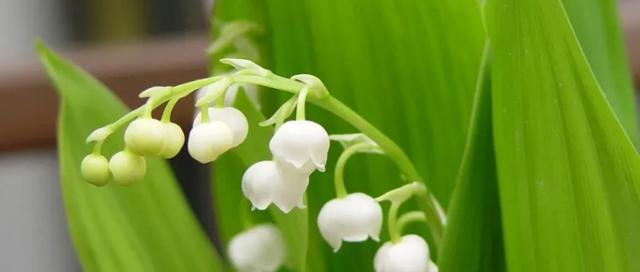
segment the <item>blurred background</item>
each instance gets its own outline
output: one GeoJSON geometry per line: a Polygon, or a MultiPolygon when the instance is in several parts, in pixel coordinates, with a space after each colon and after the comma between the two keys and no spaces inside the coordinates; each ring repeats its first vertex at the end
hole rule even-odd
{"type": "MultiPolygon", "coordinates": [[[[55,92],[42,71],[33,49],[34,40],[38,38],[74,61],[104,82],[132,107],[141,103],[136,97],[139,91],[153,85],[171,85],[207,75],[206,49],[208,42],[208,14],[213,1],[193,0],[0,0],[0,32],[4,36],[0,41],[0,270],[5,271],[80,271],[69,238],[60,196],[55,145],[55,127],[57,100],[55,92]]],[[[636,85],[640,87],[640,0],[624,0],[619,3],[620,18],[624,33],[626,46],[636,85]]],[[[183,183],[183,188],[205,229],[211,232],[213,224],[207,193],[209,189],[193,183],[183,183]]],[[[179,157],[171,163],[178,166],[180,180],[189,180],[202,171],[192,164],[190,160],[179,157]]],[[[176,118],[187,130],[192,114],[192,106],[183,103],[176,118]]]]}

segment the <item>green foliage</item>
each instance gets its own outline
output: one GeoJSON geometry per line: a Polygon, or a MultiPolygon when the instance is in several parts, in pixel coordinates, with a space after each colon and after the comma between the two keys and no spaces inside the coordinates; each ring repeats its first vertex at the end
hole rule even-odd
{"type": "MultiPolygon", "coordinates": [[[[472,102],[476,75],[480,60],[484,37],[478,3],[472,0],[440,1],[268,1],[219,1],[214,16],[226,21],[237,19],[252,20],[263,25],[267,34],[263,44],[266,57],[263,63],[275,72],[284,75],[311,73],[321,78],[332,94],[353,108],[405,148],[438,198],[446,205],[453,188],[464,145],[472,102]]],[[[349,163],[345,180],[349,192],[366,192],[374,196],[402,184],[397,169],[381,156],[358,156],[349,163]]],[[[310,255],[324,255],[329,270],[361,271],[371,270],[373,255],[380,244],[371,242],[354,244],[348,243],[335,255],[326,244],[321,241],[319,253],[313,245],[309,250],[310,255]]],[[[327,173],[312,176],[308,199],[310,226],[315,226],[315,219],[322,204],[334,197],[331,182],[333,175],[331,168],[341,148],[334,144],[327,173]]],[[[318,121],[331,133],[350,133],[356,131],[336,121],[336,117],[309,107],[309,119],[318,121]]],[[[311,244],[321,239],[316,228],[309,228],[311,244]]],[[[275,107],[269,100],[263,108],[271,110],[275,107]]],[[[410,229],[425,234],[422,227],[410,229]]],[[[312,263],[316,257],[310,257],[312,263]]]]}
{"type": "MultiPolygon", "coordinates": [[[[484,23],[478,0],[420,1],[364,1],[223,0],[216,3],[214,24],[239,20],[255,23],[262,33],[236,46],[260,52],[257,62],[283,76],[308,73],[321,77],[330,92],[398,142],[409,154],[431,190],[448,209],[449,221],[440,252],[429,241],[441,271],[639,271],[640,263],[640,159],[632,143],[637,137],[633,92],[615,14],[614,0],[488,0],[484,23]],[[487,25],[493,53],[481,64],[481,57],[486,38],[482,23],[487,25]]],[[[124,189],[113,184],[97,189],[79,178],[80,161],[90,148],[81,144],[90,131],[121,116],[126,109],[100,84],[43,47],[38,48],[44,64],[63,98],[60,113],[59,145],[64,199],[74,244],[86,271],[181,271],[220,270],[224,268],[188,210],[165,164],[158,160],[149,160],[150,172],[142,183],[124,189]]],[[[371,271],[374,252],[382,243],[346,243],[337,254],[320,238],[315,221],[321,205],[334,197],[332,167],[341,148],[334,143],[326,172],[311,175],[306,209],[284,214],[272,207],[268,212],[250,211],[250,203],[242,196],[240,182],[245,169],[257,161],[272,159],[267,144],[274,130],[257,124],[273,112],[284,97],[265,94],[259,111],[241,91],[235,105],[246,114],[250,125],[249,137],[242,145],[220,158],[214,165],[213,195],[220,240],[225,247],[231,237],[256,222],[274,221],[282,231],[289,250],[287,268],[297,271],[371,271]]],[[[376,196],[403,183],[397,169],[382,156],[358,156],[349,162],[345,178],[347,190],[376,196]]],[[[352,133],[356,131],[325,112],[309,106],[308,118],[321,124],[331,133],[352,133]]],[[[237,48],[210,55],[213,72],[221,71],[216,61],[237,48]]],[[[428,235],[423,225],[415,224],[408,232],[428,235]]],[[[110,156],[122,143],[117,139],[106,146],[110,156]]],[[[413,203],[404,209],[416,209],[413,203]]]]}
{"type": "Polygon", "coordinates": [[[507,265],[511,271],[635,271],[639,270],[640,238],[638,232],[640,228],[640,159],[594,76],[574,34],[561,2],[529,0],[521,1],[497,0],[491,2],[489,17],[493,26],[491,38],[494,49],[492,84],[493,123],[507,265]]]}
{"type": "Polygon", "coordinates": [[[481,71],[479,75],[470,128],[464,155],[461,165],[456,187],[453,193],[448,212],[448,224],[441,254],[438,263],[440,271],[459,271],[463,272],[480,271],[505,271],[499,200],[498,196],[497,179],[492,129],[491,110],[491,90],[490,59],[489,49],[487,47],[481,71]]]}
{"type": "MultiPolygon", "coordinates": [[[[59,92],[61,100],[58,124],[58,144],[63,198],[72,239],[84,271],[221,271],[222,265],[208,240],[190,211],[166,163],[157,159],[149,159],[147,175],[144,180],[132,186],[124,187],[112,183],[104,187],[97,187],[84,181],[80,175],[80,163],[83,157],[91,151],[85,140],[91,131],[122,116],[126,111],[126,107],[104,86],[81,70],[39,44],[38,49],[42,63],[59,92]]],[[[123,146],[121,133],[105,146],[106,154],[111,155],[123,146]]]]}
{"type": "Polygon", "coordinates": [[[621,30],[618,24],[617,7],[617,1],[609,0],[563,0],[566,11],[581,47],[600,86],[616,115],[632,141],[637,141],[637,134],[636,111],[633,86],[622,40],[621,30]]]}

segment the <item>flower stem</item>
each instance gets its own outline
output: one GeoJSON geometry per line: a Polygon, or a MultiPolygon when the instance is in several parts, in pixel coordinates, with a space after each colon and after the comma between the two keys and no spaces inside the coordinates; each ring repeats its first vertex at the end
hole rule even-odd
{"type": "Polygon", "coordinates": [[[200,107],[200,114],[201,120],[200,120],[202,124],[207,123],[210,121],[209,111],[208,106],[205,105],[200,107]]]}
{"type": "Polygon", "coordinates": [[[298,93],[297,98],[296,116],[296,120],[300,121],[305,120],[305,109],[306,99],[309,89],[308,87],[303,87],[303,89],[298,93]]]}
{"type": "Polygon", "coordinates": [[[366,148],[368,148],[372,145],[368,143],[360,143],[348,147],[343,151],[337,161],[335,170],[334,179],[334,184],[336,196],[338,198],[342,198],[346,196],[347,192],[344,181],[344,170],[346,163],[351,156],[366,148]]]}
{"type": "Polygon", "coordinates": [[[402,202],[394,201],[392,201],[391,204],[388,214],[387,225],[388,223],[388,229],[390,240],[392,243],[396,243],[400,241],[401,237],[400,229],[398,227],[397,216],[398,210],[402,202]]]}
{"type": "Polygon", "coordinates": [[[397,223],[399,232],[402,233],[406,225],[412,222],[420,221],[425,222],[427,221],[426,215],[423,212],[419,211],[413,211],[404,214],[398,218],[397,223]]]}
{"type": "MultiPolygon", "coordinates": [[[[404,152],[396,143],[350,108],[335,98],[331,96],[323,99],[310,99],[311,102],[333,113],[347,122],[376,142],[380,147],[398,167],[406,177],[408,181],[424,181],[409,158],[404,152]]],[[[434,195],[429,190],[423,194],[417,195],[417,201],[421,209],[429,219],[428,225],[436,243],[439,244],[442,238],[446,222],[446,215],[434,195]]]]}
{"type": "Polygon", "coordinates": [[[164,109],[163,114],[161,118],[161,121],[167,123],[165,122],[170,122],[172,112],[176,104],[179,100],[178,98],[172,98],[172,99],[168,101],[164,109]]]}

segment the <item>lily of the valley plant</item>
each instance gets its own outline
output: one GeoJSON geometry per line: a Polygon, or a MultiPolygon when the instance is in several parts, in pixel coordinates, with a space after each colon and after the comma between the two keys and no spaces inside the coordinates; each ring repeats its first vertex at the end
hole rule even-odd
{"type": "MultiPolygon", "coordinates": [[[[129,185],[142,179],[146,172],[146,157],[173,158],[187,141],[188,153],[200,163],[211,163],[231,149],[242,144],[249,132],[247,119],[239,109],[224,106],[225,94],[235,85],[257,85],[291,93],[292,97],[281,106],[272,117],[259,125],[275,127],[275,132],[268,144],[272,155],[272,160],[256,162],[247,169],[238,185],[255,210],[264,210],[272,204],[287,214],[293,209],[305,209],[305,192],[309,186],[328,186],[310,183],[311,173],[325,171],[331,141],[342,143],[344,150],[335,164],[335,198],[324,204],[317,219],[319,232],[333,250],[338,252],[343,242],[361,242],[370,238],[378,242],[383,224],[383,210],[379,202],[391,202],[386,214],[386,225],[390,240],[382,244],[372,260],[376,271],[394,272],[413,271],[437,271],[437,266],[429,258],[430,249],[423,237],[413,234],[403,234],[404,226],[415,221],[429,222],[431,233],[435,239],[439,239],[446,220],[438,202],[425,186],[412,163],[397,144],[344,104],[332,97],[323,83],[316,77],[309,75],[298,75],[288,78],[278,76],[250,61],[241,59],[223,59],[222,62],[233,66],[237,70],[232,73],[200,79],[175,86],[152,87],[140,93],[140,97],[148,100],[145,104],[112,123],[97,129],[86,140],[94,145],[93,152],[85,157],[81,166],[82,175],[89,182],[97,186],[105,186],[111,179],[120,185],[129,185]],[[357,153],[384,154],[392,160],[406,179],[406,185],[391,190],[376,198],[364,192],[348,192],[345,185],[344,173],[348,159],[357,153]],[[313,103],[343,119],[359,131],[352,134],[331,135],[319,124],[305,117],[306,102],[313,103]],[[204,92],[194,104],[199,110],[187,138],[178,125],[171,122],[172,109],[179,100],[200,89],[204,92]],[[125,129],[123,149],[108,159],[101,154],[104,141],[119,129],[125,129]],[[410,198],[420,198],[424,204],[421,210],[399,214],[399,207],[410,198]],[[152,111],[164,104],[161,120],[152,118],[152,111]],[[295,113],[293,120],[288,119],[295,113]]],[[[264,223],[249,227],[230,241],[228,251],[230,261],[239,271],[274,271],[282,266],[287,253],[280,231],[272,224],[264,223]]]]}

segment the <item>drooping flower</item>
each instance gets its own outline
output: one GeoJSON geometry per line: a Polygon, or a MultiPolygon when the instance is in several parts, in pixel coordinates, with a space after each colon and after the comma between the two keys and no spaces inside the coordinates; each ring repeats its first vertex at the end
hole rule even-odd
{"type": "MultiPolygon", "coordinates": [[[[224,107],[220,108],[212,107],[208,109],[209,117],[211,121],[219,121],[224,123],[231,129],[233,136],[233,140],[232,147],[235,147],[242,143],[246,139],[248,132],[248,123],[246,118],[242,112],[235,108],[231,107],[224,107]]],[[[200,125],[201,121],[201,115],[199,112],[194,119],[194,127],[200,125]]]]}
{"type": "Polygon", "coordinates": [[[420,236],[414,235],[404,235],[398,243],[387,242],[376,252],[374,259],[374,268],[376,272],[430,272],[430,264],[429,249],[427,243],[420,236]]]}
{"type": "Polygon", "coordinates": [[[250,272],[261,271],[268,272],[275,271],[283,264],[286,252],[283,238],[281,233],[278,228],[271,224],[262,224],[254,227],[235,236],[230,240],[228,250],[230,260],[236,270],[243,272],[250,272]]]}
{"type": "Polygon", "coordinates": [[[117,153],[113,155],[109,161],[109,169],[113,177],[116,182],[122,185],[128,185],[140,180],[143,179],[146,173],[146,162],[145,158],[132,152],[128,150],[124,150],[117,153]]]}
{"type": "Polygon", "coordinates": [[[286,122],[276,131],[269,144],[270,149],[275,159],[279,162],[289,164],[302,173],[309,174],[315,170],[324,171],[330,144],[329,136],[324,128],[315,122],[303,120],[304,121],[290,121],[286,122]]]}
{"type": "Polygon", "coordinates": [[[164,131],[164,141],[163,146],[159,154],[162,158],[172,158],[176,156],[180,151],[184,143],[185,137],[181,127],[174,123],[165,122],[167,123],[162,123],[162,127],[164,131]]]}
{"type": "Polygon", "coordinates": [[[165,131],[161,122],[158,120],[150,118],[138,118],[130,123],[125,131],[124,138],[127,148],[140,155],[149,156],[159,155],[163,148],[165,137],[165,131]]]}
{"type": "Polygon", "coordinates": [[[383,216],[381,207],[375,199],[363,193],[352,193],[343,198],[334,199],[326,203],[321,209],[317,220],[321,235],[332,247],[336,252],[341,248],[342,241],[357,242],[364,241],[370,237],[377,241],[379,237],[383,216]]]}
{"type": "Polygon", "coordinates": [[[203,164],[211,162],[218,158],[218,156],[230,149],[232,146],[233,137],[231,129],[224,123],[219,121],[213,121],[193,127],[189,135],[188,150],[192,157],[203,164]]]}
{"type": "Polygon", "coordinates": [[[109,162],[104,156],[95,154],[89,154],[82,160],[81,165],[81,173],[84,179],[93,184],[97,186],[102,186],[107,184],[109,176],[109,170],[108,168],[109,162]]]}
{"type": "Polygon", "coordinates": [[[242,178],[242,189],[243,193],[251,202],[254,208],[261,210],[266,209],[272,202],[286,214],[295,207],[304,208],[303,198],[308,184],[308,176],[302,175],[296,172],[289,172],[279,166],[277,162],[271,161],[262,161],[252,165],[247,169],[242,178]]]}
{"type": "Polygon", "coordinates": [[[438,272],[439,270],[438,266],[430,260],[429,263],[429,268],[428,272],[438,272]]]}

